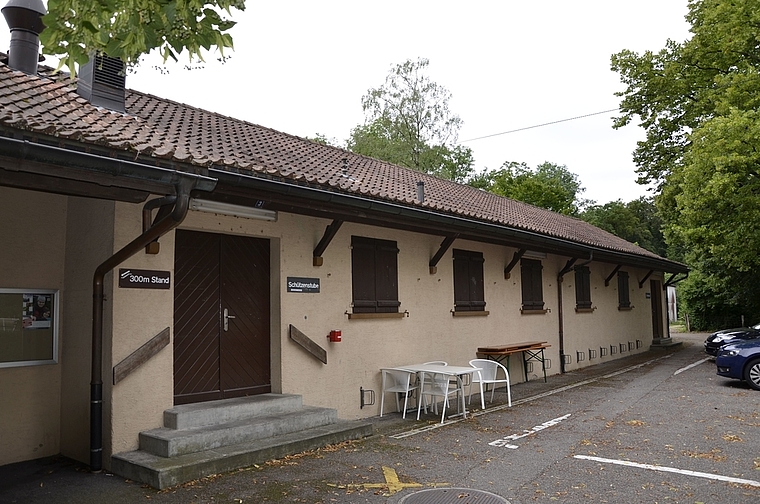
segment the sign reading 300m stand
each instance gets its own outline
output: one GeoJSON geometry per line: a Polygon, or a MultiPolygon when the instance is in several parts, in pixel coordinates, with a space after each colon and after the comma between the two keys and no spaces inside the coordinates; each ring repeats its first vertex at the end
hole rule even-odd
{"type": "Polygon", "coordinates": [[[119,280],[118,284],[120,288],[164,289],[170,289],[170,271],[143,270],[133,269],[119,269],[119,280]]]}

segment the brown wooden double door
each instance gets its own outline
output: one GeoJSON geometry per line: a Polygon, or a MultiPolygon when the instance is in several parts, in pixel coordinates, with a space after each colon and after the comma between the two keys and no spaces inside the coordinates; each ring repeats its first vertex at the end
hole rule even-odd
{"type": "Polygon", "coordinates": [[[269,241],[264,239],[181,230],[177,230],[175,248],[174,341],[174,404],[181,404],[271,392],[270,337],[270,264],[269,241]]]}

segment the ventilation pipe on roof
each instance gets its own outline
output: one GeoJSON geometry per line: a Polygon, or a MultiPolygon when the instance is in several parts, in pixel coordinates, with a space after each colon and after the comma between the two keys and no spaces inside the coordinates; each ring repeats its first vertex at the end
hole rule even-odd
{"type": "Polygon", "coordinates": [[[45,27],[41,19],[47,12],[42,0],[11,0],[1,10],[11,31],[11,37],[8,58],[8,66],[30,75],[36,75],[39,56],[39,35],[45,27]]]}
{"type": "Polygon", "coordinates": [[[125,77],[124,64],[120,59],[107,56],[101,53],[91,56],[90,61],[81,67],[78,78],[77,93],[94,105],[120,112],[125,112],[125,77]]]}
{"type": "Polygon", "coordinates": [[[420,203],[424,202],[425,195],[424,186],[424,181],[418,181],[416,186],[417,192],[417,198],[420,203]]]}

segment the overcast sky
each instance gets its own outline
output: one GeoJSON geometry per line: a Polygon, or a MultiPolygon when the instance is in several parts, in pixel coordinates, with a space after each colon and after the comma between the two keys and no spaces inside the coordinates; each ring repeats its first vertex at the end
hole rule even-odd
{"type": "MultiPolygon", "coordinates": [[[[208,54],[206,68],[187,71],[180,65],[170,65],[162,72],[153,67],[161,58],[149,58],[127,80],[128,87],[300,136],[322,135],[344,141],[353,127],[364,120],[360,99],[369,88],[381,86],[392,65],[424,56],[430,60],[428,76],[451,91],[450,109],[465,121],[458,140],[473,149],[476,169],[498,169],[504,161],[527,162],[531,167],[545,161],[561,164],[578,175],[586,191],[583,196],[603,203],[618,199],[629,201],[646,194],[646,188],[637,184],[631,154],[644,132],[635,124],[617,131],[611,128],[613,112],[479,140],[471,139],[617,108],[619,100],[613,93],[623,89],[617,74],[610,70],[610,55],[624,49],[660,51],[668,38],[683,42],[688,36],[687,0],[624,0],[442,1],[280,0],[275,2],[248,0],[245,12],[232,11],[238,23],[232,32],[236,48],[227,64],[216,64],[217,53],[208,54]]],[[[7,50],[9,35],[4,29],[0,47],[7,50]]]]}

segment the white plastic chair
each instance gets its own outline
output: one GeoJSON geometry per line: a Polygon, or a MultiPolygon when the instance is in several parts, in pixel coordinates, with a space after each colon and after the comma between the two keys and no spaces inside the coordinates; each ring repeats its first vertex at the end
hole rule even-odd
{"type": "MultiPolygon", "coordinates": [[[[409,371],[398,369],[394,369],[382,368],[382,383],[381,404],[380,415],[382,418],[384,405],[384,398],[386,393],[394,393],[396,400],[397,411],[400,411],[399,393],[404,393],[404,404],[402,416],[405,419],[409,395],[415,390],[419,389],[419,385],[413,381],[413,377],[416,373],[409,371]]],[[[416,401],[419,403],[419,399],[416,401]]]]}
{"type": "MultiPolygon", "coordinates": [[[[437,404],[436,397],[443,397],[443,405],[441,417],[441,422],[443,424],[447,407],[449,403],[449,396],[464,393],[462,388],[450,388],[450,376],[436,373],[423,373],[423,377],[421,381],[422,387],[420,391],[420,396],[430,396],[433,404],[437,404]]],[[[421,407],[422,404],[418,401],[417,421],[419,420],[421,407]]]]}
{"type": "Polygon", "coordinates": [[[470,386],[470,393],[469,402],[471,402],[472,390],[474,383],[479,383],[481,387],[481,404],[483,409],[485,409],[485,405],[482,393],[483,389],[482,387],[489,384],[493,385],[490,402],[493,402],[494,393],[498,384],[505,384],[508,400],[508,406],[511,407],[511,394],[510,381],[508,371],[505,366],[495,361],[488,359],[474,359],[469,361],[471,367],[480,368],[483,370],[473,373],[472,380],[470,386]],[[503,371],[504,378],[499,378],[499,370],[503,371]]]}
{"type": "MultiPolygon", "coordinates": [[[[422,364],[428,365],[430,364],[446,366],[449,364],[445,361],[439,361],[431,361],[425,362],[422,364]]],[[[433,402],[433,407],[434,407],[433,411],[437,414],[438,413],[437,402],[433,402]]],[[[427,403],[423,395],[424,406],[423,404],[425,413],[427,413],[427,403]]],[[[430,374],[426,374],[424,380],[430,383],[431,377],[430,379],[430,374]]],[[[419,376],[418,381],[419,383],[419,376]]]]}

